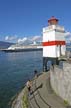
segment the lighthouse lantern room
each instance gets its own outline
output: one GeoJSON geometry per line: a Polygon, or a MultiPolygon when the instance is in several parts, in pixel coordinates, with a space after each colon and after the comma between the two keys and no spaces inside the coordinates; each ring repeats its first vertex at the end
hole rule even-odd
{"type": "Polygon", "coordinates": [[[54,17],[51,17],[48,21],[48,27],[43,28],[43,71],[47,71],[47,61],[50,60],[55,61],[53,62],[57,63],[58,58],[61,56],[65,55],[66,50],[65,41],[65,30],[63,26],[58,25],[58,21],[60,21],[54,17]]]}

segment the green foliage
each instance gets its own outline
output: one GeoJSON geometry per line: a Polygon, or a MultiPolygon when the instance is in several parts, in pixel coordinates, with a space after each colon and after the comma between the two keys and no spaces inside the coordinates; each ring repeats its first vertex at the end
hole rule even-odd
{"type": "Polygon", "coordinates": [[[29,104],[28,103],[28,99],[27,94],[24,94],[22,101],[23,99],[23,108],[28,108],[29,104]]]}
{"type": "Polygon", "coordinates": [[[66,105],[70,105],[69,104],[67,100],[64,100],[64,104],[66,105]]]}

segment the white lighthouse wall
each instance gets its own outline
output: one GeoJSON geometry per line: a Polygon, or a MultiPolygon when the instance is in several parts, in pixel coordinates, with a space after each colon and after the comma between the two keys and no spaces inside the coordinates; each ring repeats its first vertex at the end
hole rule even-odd
{"type": "MultiPolygon", "coordinates": [[[[53,46],[44,46],[43,51],[43,57],[52,57],[57,58],[55,57],[60,57],[60,45],[56,46],[57,45],[53,46]]],[[[61,55],[65,55],[66,49],[65,45],[62,45],[61,48],[61,55]]]]}
{"type": "MultiPolygon", "coordinates": [[[[43,46],[43,57],[57,57],[56,52],[56,46],[43,46]]],[[[55,31],[54,30],[48,31],[45,30],[45,32],[43,32],[43,42],[54,41],[55,41],[55,31]]]]}
{"type": "Polygon", "coordinates": [[[64,45],[63,44],[61,48],[62,54],[63,55],[67,54],[66,53],[66,46],[64,45]]]}
{"type": "Polygon", "coordinates": [[[45,46],[43,49],[43,57],[55,57],[56,59],[57,55],[56,50],[56,46],[45,46]]]}
{"type": "MultiPolygon", "coordinates": [[[[54,46],[45,46],[43,50],[43,57],[52,57],[53,58],[60,57],[60,46],[58,45],[59,46],[56,45],[54,46]]],[[[62,45],[61,50],[61,54],[64,55],[65,55],[65,45],[62,45]]]]}
{"type": "Polygon", "coordinates": [[[60,41],[65,41],[65,33],[63,32],[64,33],[60,32],[56,32],[55,30],[55,40],[60,41]]]}
{"type": "Polygon", "coordinates": [[[60,46],[58,46],[60,45],[56,46],[56,57],[60,57],[60,46]]]}
{"type": "MultiPolygon", "coordinates": [[[[55,32],[55,40],[60,41],[65,41],[65,33],[63,32],[64,33],[60,32],[55,32]]],[[[64,55],[65,55],[66,49],[66,45],[61,45],[61,54],[64,55]]],[[[58,47],[60,47],[59,44],[58,47]]]]}
{"type": "MultiPolygon", "coordinates": [[[[54,30],[48,31],[45,30],[45,32],[43,32],[43,42],[54,41],[65,41],[65,33],[63,32],[58,31],[60,32],[58,32],[54,30]]],[[[60,57],[60,45],[56,46],[58,45],[54,45],[52,46],[43,46],[43,57],[60,57]]],[[[61,54],[64,55],[65,55],[66,48],[65,45],[61,45],[61,54]]]]}
{"type": "Polygon", "coordinates": [[[54,41],[55,39],[55,31],[53,29],[52,31],[48,31],[47,33],[47,31],[43,32],[43,42],[54,41]]]}

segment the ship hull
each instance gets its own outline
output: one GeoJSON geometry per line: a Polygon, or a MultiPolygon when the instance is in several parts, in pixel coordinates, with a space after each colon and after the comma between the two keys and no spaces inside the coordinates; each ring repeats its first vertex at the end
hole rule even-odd
{"type": "Polygon", "coordinates": [[[13,49],[15,50],[9,49],[5,49],[1,51],[8,52],[20,52],[33,51],[42,51],[42,48],[29,48],[25,49],[13,49]]]}

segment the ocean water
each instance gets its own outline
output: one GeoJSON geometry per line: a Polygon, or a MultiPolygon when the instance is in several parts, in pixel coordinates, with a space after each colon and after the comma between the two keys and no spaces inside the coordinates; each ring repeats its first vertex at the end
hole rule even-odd
{"type": "Polygon", "coordinates": [[[0,52],[0,108],[10,108],[10,105],[9,105],[11,101],[13,96],[14,96],[24,87],[27,80],[32,78],[34,75],[34,69],[37,69],[39,73],[40,72],[42,71],[42,51],[34,51],[32,52],[22,52],[12,53],[8,53],[0,52]]]}

